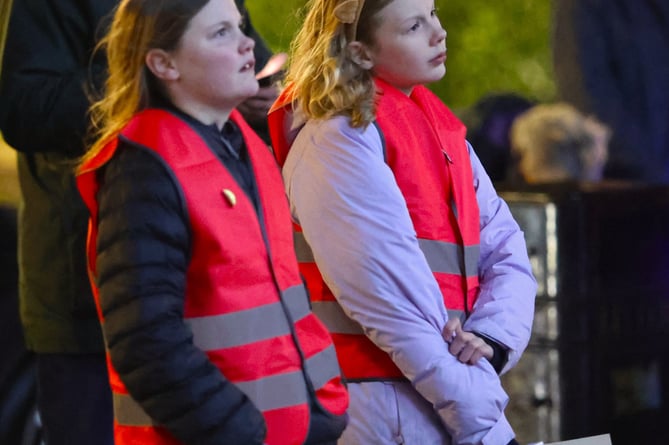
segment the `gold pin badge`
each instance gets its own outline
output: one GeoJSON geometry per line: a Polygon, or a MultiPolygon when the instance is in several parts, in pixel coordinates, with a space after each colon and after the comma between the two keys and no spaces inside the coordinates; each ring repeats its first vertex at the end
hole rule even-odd
{"type": "Polygon", "coordinates": [[[222,193],[228,202],[231,207],[235,207],[237,200],[235,194],[231,190],[227,189],[222,189],[222,193]]]}

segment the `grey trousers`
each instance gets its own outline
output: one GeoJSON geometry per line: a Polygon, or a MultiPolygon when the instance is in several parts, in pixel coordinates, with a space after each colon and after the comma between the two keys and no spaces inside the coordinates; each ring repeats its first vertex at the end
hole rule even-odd
{"type": "Polygon", "coordinates": [[[408,382],[363,382],[361,383],[347,383],[350,396],[349,423],[337,445],[451,445],[451,440],[434,409],[408,382]]]}

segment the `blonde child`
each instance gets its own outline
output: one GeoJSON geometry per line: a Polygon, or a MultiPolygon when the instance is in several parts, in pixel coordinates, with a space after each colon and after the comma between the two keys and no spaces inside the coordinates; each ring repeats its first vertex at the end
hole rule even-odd
{"type": "Polygon", "coordinates": [[[281,164],[293,217],[302,229],[297,235],[298,258],[310,289],[313,309],[331,331],[351,396],[350,423],[339,442],[343,444],[471,444],[504,445],[515,443],[513,431],[503,413],[508,399],[500,384],[499,374],[516,364],[529,339],[536,288],[522,234],[465,139],[465,127],[423,84],[440,80],[445,73],[446,33],[439,21],[432,0],[310,0],[304,24],[293,43],[287,86],[270,113],[270,129],[276,154],[281,164]]]}

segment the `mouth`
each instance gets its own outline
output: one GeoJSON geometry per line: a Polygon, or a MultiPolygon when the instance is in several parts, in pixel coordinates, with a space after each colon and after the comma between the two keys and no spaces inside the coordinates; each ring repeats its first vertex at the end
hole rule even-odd
{"type": "Polygon", "coordinates": [[[437,65],[442,64],[446,61],[447,57],[447,54],[445,50],[430,60],[430,64],[437,65]]]}
{"type": "Polygon", "coordinates": [[[250,70],[253,70],[255,66],[255,60],[251,60],[243,65],[240,71],[241,72],[246,72],[250,70]]]}

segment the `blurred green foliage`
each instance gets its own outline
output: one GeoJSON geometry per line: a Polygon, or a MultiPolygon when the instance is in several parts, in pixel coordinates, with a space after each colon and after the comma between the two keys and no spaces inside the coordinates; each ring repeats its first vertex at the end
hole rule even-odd
{"type": "MultiPolygon", "coordinates": [[[[515,92],[539,101],[553,100],[555,93],[550,56],[551,0],[544,0],[436,0],[436,6],[443,25],[448,32],[448,51],[447,74],[440,82],[428,86],[455,110],[469,107],[485,94],[497,92],[515,92]]],[[[246,0],[255,27],[264,37],[271,48],[276,51],[286,51],[301,21],[301,9],[306,4],[306,0],[246,0]]]]}

